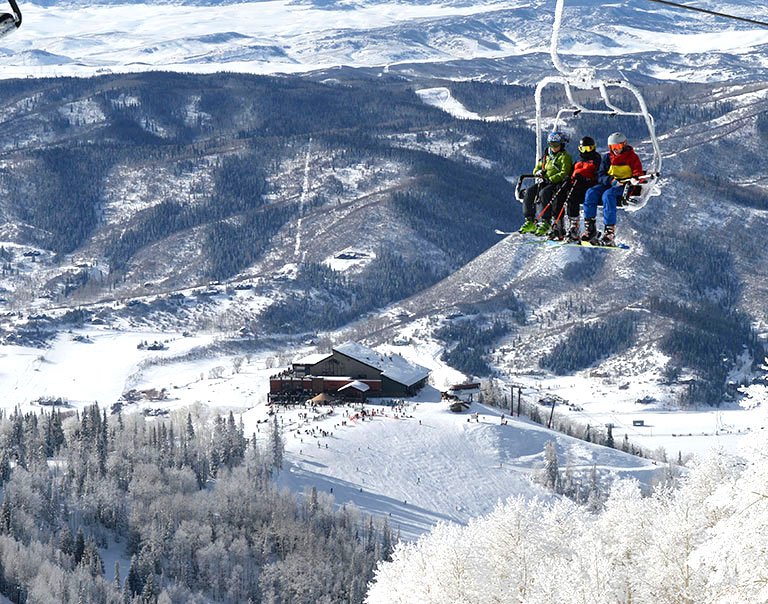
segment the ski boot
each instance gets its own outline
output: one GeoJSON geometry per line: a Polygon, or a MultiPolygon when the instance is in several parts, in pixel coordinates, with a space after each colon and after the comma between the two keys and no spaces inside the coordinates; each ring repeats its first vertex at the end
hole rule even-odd
{"type": "Polygon", "coordinates": [[[600,245],[605,246],[614,247],[616,246],[615,237],[615,225],[606,225],[605,230],[600,239],[600,245]]]}
{"type": "Polygon", "coordinates": [[[598,233],[596,229],[596,219],[592,218],[588,218],[584,220],[585,224],[585,230],[582,234],[580,238],[582,242],[595,243],[598,239],[598,233]]]}
{"type": "Polygon", "coordinates": [[[565,238],[567,242],[571,243],[580,241],[580,219],[577,215],[576,217],[569,217],[569,228],[566,234],[565,238]]]}
{"type": "Polygon", "coordinates": [[[559,221],[552,224],[551,228],[547,234],[548,240],[561,241],[565,238],[565,234],[564,229],[562,222],[559,221]]]}
{"type": "Polygon", "coordinates": [[[536,229],[533,234],[537,236],[542,236],[547,235],[551,227],[550,222],[542,220],[538,224],[536,229]]]}
{"type": "Polygon", "coordinates": [[[537,229],[537,225],[535,221],[529,218],[527,218],[523,225],[520,228],[518,232],[522,234],[534,233],[537,229]]]}

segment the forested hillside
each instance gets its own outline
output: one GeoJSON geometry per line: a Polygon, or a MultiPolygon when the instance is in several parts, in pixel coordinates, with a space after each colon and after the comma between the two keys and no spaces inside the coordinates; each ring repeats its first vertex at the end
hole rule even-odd
{"type": "Polygon", "coordinates": [[[0,479],[4,496],[0,505],[0,593],[15,604],[89,602],[119,603],[270,602],[318,603],[361,602],[376,562],[389,556],[395,540],[388,527],[347,507],[336,513],[330,499],[314,491],[302,497],[278,490],[272,479],[282,466],[283,441],[279,424],[264,425],[261,437],[246,435],[231,413],[226,417],[147,420],[140,414],[109,416],[95,404],[79,414],[55,408],[50,412],[4,414],[0,419],[0,479]]]}
{"type": "MultiPolygon", "coordinates": [[[[404,82],[367,80],[340,85],[324,85],[307,80],[218,75],[197,77],[158,73],[139,76],[107,76],[93,80],[56,80],[36,82],[5,81],[0,84],[0,100],[12,126],[0,139],[4,160],[3,184],[9,194],[3,210],[7,220],[24,222],[30,236],[23,241],[63,254],[82,248],[106,226],[105,201],[110,200],[122,171],[130,171],[132,193],[146,198],[122,231],[103,248],[112,276],[123,271],[140,249],[178,233],[203,225],[209,274],[224,279],[256,261],[276,231],[299,212],[299,198],[288,193],[296,182],[281,182],[276,172],[311,139],[316,153],[333,156],[333,172],[363,163],[393,162],[418,179],[412,219],[423,216],[431,199],[447,207],[466,206],[470,219],[503,220],[512,190],[497,174],[393,144],[389,137],[417,131],[441,131],[459,141],[477,128],[472,124],[461,124],[439,111],[425,106],[404,82]],[[172,186],[185,178],[195,181],[181,189],[172,186]],[[161,174],[168,182],[157,182],[161,174]]],[[[313,193],[310,204],[330,203],[347,185],[338,179],[313,193]]],[[[472,138],[494,142],[512,136],[508,127],[472,138]]],[[[479,229],[475,252],[494,241],[479,229]]],[[[444,226],[451,209],[442,209],[444,226]]],[[[114,200],[115,206],[128,201],[124,198],[114,200]]],[[[456,260],[468,258],[466,250],[456,260]]]]}

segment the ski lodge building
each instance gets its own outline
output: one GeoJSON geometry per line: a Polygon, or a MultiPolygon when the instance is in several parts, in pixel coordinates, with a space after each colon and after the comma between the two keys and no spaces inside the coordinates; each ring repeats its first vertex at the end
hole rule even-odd
{"type": "Polygon", "coordinates": [[[399,355],[384,355],[356,342],[347,342],[333,348],[330,353],[314,354],[294,361],[290,368],[270,378],[270,400],[289,400],[326,393],[348,398],[364,399],[369,396],[382,397],[401,397],[415,395],[427,382],[430,372],[427,368],[411,362],[399,355]]]}

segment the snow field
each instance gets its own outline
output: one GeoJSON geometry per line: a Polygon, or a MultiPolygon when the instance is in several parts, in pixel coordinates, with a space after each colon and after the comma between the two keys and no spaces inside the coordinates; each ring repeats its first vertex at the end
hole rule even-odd
{"type": "MultiPolygon", "coordinates": [[[[560,468],[586,476],[594,465],[601,476],[633,476],[648,485],[663,465],[553,432],[519,418],[502,417],[502,411],[474,403],[469,413],[451,414],[438,392],[464,377],[441,362],[441,346],[419,336],[421,320],[403,329],[402,338],[415,338],[412,344],[379,348],[382,353],[396,352],[431,369],[431,385],[397,409],[376,399],[364,407],[368,417],[359,416],[360,407],[276,407],[286,446],[284,467],[279,482],[299,494],[312,488],[334,497],[338,506],[350,502],[366,513],[386,517],[405,539],[414,539],[442,520],[466,525],[470,518],[490,513],[498,502],[517,495],[528,498],[551,496],[529,479],[543,467],[545,443],[555,440],[560,468]]],[[[271,415],[266,400],[269,376],[287,366],[291,358],[271,350],[245,355],[214,353],[215,335],[203,333],[189,337],[150,331],[93,328],[59,335],[46,350],[7,345],[1,349],[0,382],[3,409],[40,410],[33,402],[41,397],[65,397],[78,409],[97,401],[108,410],[127,389],[167,391],[165,400],[144,400],[124,406],[125,413],[162,409],[183,414],[200,405],[214,413],[242,415],[247,436],[268,439],[271,415]],[[163,341],[168,349],[153,351],[137,349],[138,343],[163,341]]],[[[653,450],[664,445],[671,459],[719,446],[732,451],[747,432],[763,425],[765,388],[753,387],[750,392],[751,408],[673,412],[660,404],[636,405],[627,403],[650,388],[639,375],[624,391],[601,377],[580,374],[572,377],[514,376],[515,380],[528,384],[524,394],[529,401],[541,393],[556,393],[583,407],[583,411],[558,410],[584,425],[600,426],[611,421],[618,447],[626,430],[632,442],[653,450]],[[645,427],[632,427],[632,419],[644,419],[645,427]]],[[[308,348],[294,351],[298,357],[316,350],[308,348]]]]}
{"type": "MultiPolygon", "coordinates": [[[[77,4],[75,19],[72,6],[24,4],[24,27],[5,43],[4,77],[90,76],[110,72],[161,69],[206,73],[226,70],[251,73],[296,73],[344,65],[359,67],[384,66],[401,63],[511,57],[547,51],[549,40],[549,19],[533,25],[525,14],[531,3],[492,0],[482,3],[393,3],[355,4],[354,10],[338,10],[282,0],[205,6],[168,4],[77,4]],[[441,26],[446,19],[488,21],[497,13],[506,27],[492,33],[492,44],[470,31],[465,34],[441,26]],[[396,34],[396,28],[421,28],[429,32],[424,43],[412,43],[396,34]]],[[[562,55],[626,57],[637,52],[751,55],[768,42],[768,33],[759,28],[714,28],[707,23],[682,23],[681,32],[657,31],[662,26],[651,20],[646,29],[625,21],[600,26],[600,36],[610,35],[611,45],[562,38],[562,55]]],[[[699,81],[723,76],[719,70],[674,65],[654,67],[658,76],[699,81]]],[[[590,22],[588,32],[598,28],[590,22]]]]}
{"type": "MultiPolygon", "coordinates": [[[[280,476],[280,483],[295,492],[305,492],[313,488],[333,496],[338,505],[350,502],[364,510],[387,518],[391,527],[410,540],[429,530],[440,520],[465,525],[471,518],[489,513],[501,501],[513,496],[548,498],[553,496],[530,480],[542,466],[545,442],[556,441],[563,468],[568,465],[574,473],[586,475],[595,465],[601,475],[634,476],[647,485],[660,468],[651,462],[554,433],[532,424],[502,416],[500,411],[475,404],[469,413],[451,414],[435,389],[427,387],[418,400],[408,400],[400,407],[373,404],[364,406],[367,415],[362,417],[359,406],[277,408],[277,416],[284,433],[286,467],[280,476]]],[[[243,414],[247,435],[258,430],[257,437],[266,441],[271,433],[270,420],[261,406],[243,414]]]]}

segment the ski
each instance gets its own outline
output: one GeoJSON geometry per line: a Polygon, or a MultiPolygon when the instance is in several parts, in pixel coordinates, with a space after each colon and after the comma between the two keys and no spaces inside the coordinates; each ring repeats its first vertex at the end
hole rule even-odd
{"type": "Polygon", "coordinates": [[[563,245],[577,245],[581,247],[588,248],[592,248],[604,250],[629,250],[630,246],[626,244],[622,243],[617,243],[611,246],[606,245],[594,244],[587,241],[582,241],[571,244],[567,243],[563,245]]]}
{"type": "Polygon", "coordinates": [[[539,237],[528,234],[521,234],[516,231],[504,231],[499,229],[495,229],[495,233],[502,236],[507,236],[516,235],[520,243],[529,244],[543,245],[547,247],[576,247],[606,250],[621,250],[625,251],[630,249],[630,246],[624,243],[618,243],[612,246],[606,246],[598,244],[594,244],[587,241],[580,241],[572,242],[557,240],[552,240],[545,237],[539,237]]]}

